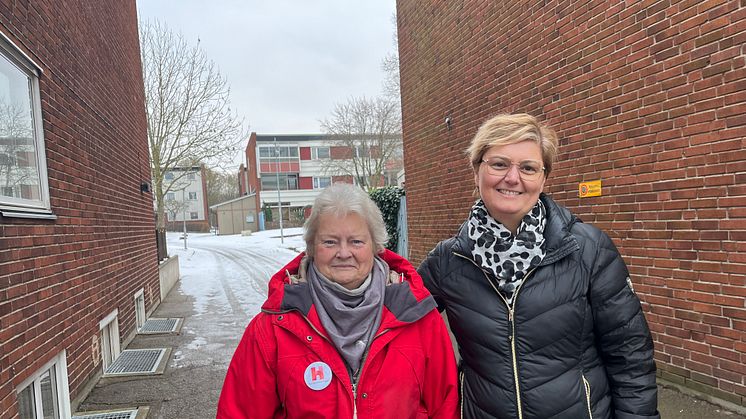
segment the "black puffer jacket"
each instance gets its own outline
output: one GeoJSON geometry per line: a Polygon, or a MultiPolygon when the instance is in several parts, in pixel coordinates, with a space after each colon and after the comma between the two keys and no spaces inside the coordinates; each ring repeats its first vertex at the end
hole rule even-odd
{"type": "Polygon", "coordinates": [[[494,279],[473,262],[464,225],[457,236],[439,243],[417,270],[441,308],[445,309],[462,358],[462,411],[465,418],[536,419],[560,418],[575,419],[585,418],[604,419],[659,418],[657,411],[657,393],[652,339],[638,299],[633,291],[626,266],[609,237],[598,229],[582,222],[547,196],[541,195],[548,212],[545,234],[546,255],[540,266],[530,273],[517,292],[512,312],[497,290],[494,279]]]}

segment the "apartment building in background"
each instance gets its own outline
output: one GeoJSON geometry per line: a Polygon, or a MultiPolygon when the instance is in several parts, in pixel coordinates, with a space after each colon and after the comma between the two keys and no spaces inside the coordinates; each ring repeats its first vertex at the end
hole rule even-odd
{"type": "Polygon", "coordinates": [[[185,226],[187,231],[206,232],[210,230],[210,220],[208,208],[205,169],[202,165],[189,167],[176,167],[168,169],[164,175],[164,187],[171,189],[164,195],[164,202],[167,220],[166,227],[168,231],[182,231],[185,226]]]}
{"type": "MultiPolygon", "coordinates": [[[[276,225],[279,201],[282,207],[284,226],[300,226],[307,215],[315,198],[323,188],[338,182],[361,184],[351,171],[353,157],[360,163],[369,163],[377,158],[379,151],[368,143],[356,146],[350,141],[339,136],[319,134],[299,135],[258,135],[252,132],[245,151],[246,163],[239,168],[238,181],[240,194],[244,195],[256,192],[255,203],[258,213],[264,208],[270,208],[273,214],[272,223],[267,223],[268,227],[276,225]]],[[[383,162],[383,176],[373,180],[376,186],[395,186],[402,175],[403,161],[399,150],[383,162]]]]}
{"type": "Polygon", "coordinates": [[[156,254],[155,224],[148,157],[147,127],[135,0],[104,0],[93,2],[61,0],[52,2],[2,2],[0,9],[0,418],[69,418],[106,367],[136,333],[138,322],[160,302],[159,266],[156,254]]]}

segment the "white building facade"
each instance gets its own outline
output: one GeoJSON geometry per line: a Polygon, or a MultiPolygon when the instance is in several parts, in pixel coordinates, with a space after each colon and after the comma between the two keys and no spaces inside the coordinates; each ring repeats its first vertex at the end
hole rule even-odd
{"type": "MultiPolygon", "coordinates": [[[[282,203],[284,218],[293,221],[294,216],[300,220],[303,212],[307,212],[314,200],[321,190],[336,182],[357,183],[355,177],[351,175],[349,170],[343,170],[344,165],[350,163],[352,155],[363,156],[367,151],[349,146],[349,142],[341,141],[332,136],[320,135],[255,135],[256,141],[249,143],[249,147],[256,146],[247,155],[254,154],[260,205],[271,207],[275,212],[279,202],[282,203]]],[[[387,162],[383,178],[378,186],[396,185],[396,175],[401,169],[401,158],[398,156],[387,162]]]]}
{"type": "Polygon", "coordinates": [[[167,228],[173,230],[180,230],[186,220],[187,230],[198,231],[208,231],[210,227],[207,203],[207,195],[204,168],[199,166],[179,167],[168,169],[164,176],[164,184],[169,190],[164,197],[164,203],[166,208],[167,228]],[[172,224],[183,223],[178,228],[172,224]]]}

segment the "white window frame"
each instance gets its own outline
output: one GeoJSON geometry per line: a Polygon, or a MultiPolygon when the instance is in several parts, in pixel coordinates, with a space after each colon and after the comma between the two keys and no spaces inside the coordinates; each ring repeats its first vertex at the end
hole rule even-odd
{"type": "Polygon", "coordinates": [[[134,300],[135,310],[136,325],[137,331],[141,329],[147,319],[145,307],[144,288],[140,288],[133,296],[134,300]]]}
{"type": "Polygon", "coordinates": [[[313,177],[313,189],[322,189],[327,187],[331,185],[332,183],[332,177],[328,176],[322,176],[320,177],[313,177]],[[328,184],[325,186],[320,186],[321,184],[321,179],[328,179],[328,184]]]}
{"type": "Polygon", "coordinates": [[[34,200],[17,197],[0,196],[0,214],[5,217],[31,218],[42,219],[57,219],[51,211],[46,158],[46,151],[40,93],[39,80],[43,70],[4,34],[0,31],[0,54],[29,79],[29,91],[36,164],[39,183],[40,197],[34,200]]]}
{"type": "Polygon", "coordinates": [[[57,396],[57,408],[60,418],[72,418],[69,392],[68,375],[66,361],[66,351],[62,350],[60,353],[38,370],[31,376],[22,382],[16,389],[17,398],[29,385],[33,385],[33,389],[36,417],[38,419],[43,419],[42,401],[40,385],[40,380],[43,374],[53,367],[55,372],[54,379],[57,396]]]}
{"type": "Polygon", "coordinates": [[[118,309],[116,309],[99,322],[101,345],[100,344],[103,370],[104,371],[114,362],[121,352],[120,347],[118,320],[118,309]]]}
{"type": "Polygon", "coordinates": [[[311,156],[312,160],[327,160],[331,158],[331,150],[329,146],[319,146],[317,147],[312,147],[311,152],[311,156]],[[320,149],[325,149],[326,151],[326,156],[324,157],[320,157],[319,158],[318,153],[320,149]]]}

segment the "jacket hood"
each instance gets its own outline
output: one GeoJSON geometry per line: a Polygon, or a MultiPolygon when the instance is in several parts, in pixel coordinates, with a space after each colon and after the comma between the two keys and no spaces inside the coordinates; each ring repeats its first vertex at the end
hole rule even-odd
{"type": "MultiPolygon", "coordinates": [[[[386,249],[377,256],[387,264],[390,270],[395,275],[390,275],[384,296],[384,307],[393,314],[398,321],[410,323],[419,319],[436,307],[434,300],[424,285],[422,279],[410,262],[392,251],[386,249]]],[[[279,313],[295,310],[307,317],[312,310],[312,303],[305,278],[304,270],[308,260],[306,253],[302,252],[271,277],[268,286],[268,298],[262,306],[262,311],[279,313]]]]}

